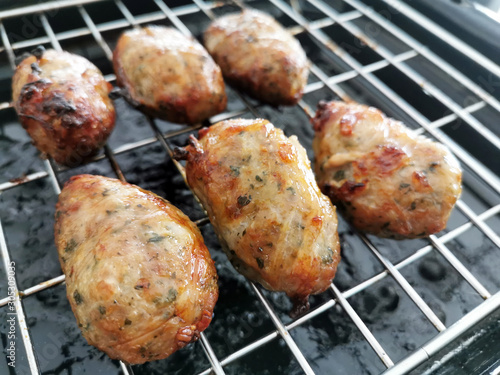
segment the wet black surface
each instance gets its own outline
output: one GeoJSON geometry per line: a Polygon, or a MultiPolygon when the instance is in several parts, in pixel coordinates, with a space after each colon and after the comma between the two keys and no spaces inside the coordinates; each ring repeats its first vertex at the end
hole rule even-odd
{"type": "Polygon", "coordinates": [[[409,298],[391,278],[385,278],[374,286],[354,296],[349,301],[390,357],[395,362],[400,360],[433,337],[437,331],[409,298]]]}
{"type": "Polygon", "coordinates": [[[314,371],[319,374],[337,373],[342,374],[378,374],[385,368],[359,331],[349,318],[338,306],[320,315],[313,320],[294,329],[291,334],[301,350],[305,355],[314,371]]]}
{"type": "Polygon", "coordinates": [[[440,319],[445,326],[449,326],[455,322],[482,302],[482,299],[469,284],[461,282],[461,277],[455,269],[450,266],[443,257],[438,254],[435,249],[431,253],[402,270],[402,274],[417,291],[424,300],[432,309],[440,319]]]}
{"type": "Polygon", "coordinates": [[[2,110],[2,125],[0,128],[0,149],[2,153],[0,160],[0,175],[3,182],[25,175],[44,170],[43,161],[38,157],[39,152],[31,143],[31,139],[17,121],[14,109],[2,110]],[[8,152],[3,151],[8,149],[8,152]]]}
{"type": "Polygon", "coordinates": [[[125,171],[125,178],[129,182],[151,191],[163,197],[172,202],[193,220],[203,218],[204,214],[194,197],[186,186],[182,177],[165,151],[157,141],[155,144],[124,153],[116,157],[120,166],[125,171]]]}
{"type": "Polygon", "coordinates": [[[262,374],[266,375],[283,374],[297,375],[303,373],[299,365],[282,340],[274,340],[258,349],[250,354],[236,361],[232,364],[224,368],[227,375],[253,374],[262,374]]]}
{"type": "MultiPolygon", "coordinates": [[[[54,207],[57,197],[49,177],[0,193],[0,218],[11,257],[15,262],[19,288],[24,289],[61,274],[52,234],[54,207]]],[[[26,298],[23,303],[35,354],[43,374],[119,374],[118,363],[87,344],[81,335],[65,295],[65,285],[59,285],[26,298]]],[[[220,295],[213,322],[205,333],[219,360],[274,331],[273,324],[251,286],[228,262],[211,227],[207,225],[200,229],[215,261],[219,277],[220,295]]],[[[291,330],[291,335],[317,374],[378,374],[385,368],[359,331],[338,305],[291,330]]],[[[401,359],[438,333],[392,278],[387,277],[348,299],[350,303],[394,361],[401,359]]],[[[481,299],[436,250],[432,251],[400,271],[447,327],[481,303],[481,299]]],[[[127,181],[163,196],[179,207],[194,221],[204,215],[159,141],[115,155],[127,181]]],[[[17,121],[13,109],[0,111],[0,183],[23,175],[45,170],[45,166],[17,121]]],[[[500,250],[477,229],[471,229],[445,244],[493,294],[500,289],[500,250]]],[[[335,279],[336,286],[342,291],[346,291],[379,274],[384,268],[355,232],[339,216],[339,235],[342,246],[342,260],[335,279]]],[[[301,369],[283,340],[274,340],[224,367],[227,374],[300,374],[301,369]]],[[[288,135],[296,135],[312,160],[314,156],[311,149],[313,133],[308,118],[300,107],[274,108],[245,97],[257,110],[257,116],[268,119],[288,135]]],[[[432,121],[449,113],[438,101],[392,68],[385,68],[374,74],[432,121]]],[[[135,374],[197,374],[211,366],[199,342],[181,350],[165,360],[134,367],[135,374]]],[[[147,119],[122,100],[117,100],[117,126],[109,141],[111,149],[155,137],[147,119]]],[[[356,77],[338,85],[353,99],[378,107],[391,116],[403,120],[412,128],[419,128],[418,124],[370,86],[364,78],[356,77]]],[[[476,174],[464,166],[464,182],[463,201],[479,214],[500,203],[500,196],[484,184],[476,174]]],[[[303,33],[297,36],[311,61],[330,76],[351,70],[340,58],[316,43],[312,37],[303,33]]],[[[471,104],[476,98],[442,72],[433,70],[419,59],[413,59],[409,64],[423,75],[430,75],[432,82],[461,104],[471,104]]],[[[485,141],[475,134],[476,143],[472,142],[468,124],[452,123],[443,129],[493,170],[498,171],[499,163],[482,146],[485,141]]],[[[428,239],[396,241],[368,236],[381,254],[395,264],[429,244],[428,239]]],[[[338,26],[331,26],[323,30],[363,65],[382,59],[338,26]]],[[[90,35],[62,42],[63,47],[91,59],[105,74],[112,73],[111,65],[90,35]]],[[[108,159],[104,159],[57,173],[61,184],[80,172],[116,177],[108,159]]],[[[123,18],[113,2],[85,6],[95,23],[123,18]]],[[[285,325],[293,321],[288,315],[292,304],[283,293],[262,292],[285,325]]],[[[9,100],[11,71],[4,51],[0,53],[0,100],[9,100]]],[[[81,19],[69,25],[66,18],[78,18],[73,9],[50,15],[49,20],[57,32],[81,26],[81,19]]],[[[179,17],[198,39],[210,20],[200,12],[179,17]]],[[[255,1],[251,6],[269,12],[286,26],[295,26],[296,22],[266,1],[255,1]]],[[[339,99],[327,87],[304,95],[304,102],[314,110],[319,100],[339,99]]],[[[371,36],[395,53],[407,51],[407,47],[386,33],[380,32],[371,36]]],[[[126,0],[126,4],[134,15],[156,11],[153,2],[135,2],[126,0]]],[[[17,375],[26,373],[27,363],[20,334],[17,337],[17,375]]],[[[463,225],[468,219],[456,208],[443,235],[463,225]]],[[[228,87],[228,111],[245,110],[245,103],[228,87]]],[[[303,0],[299,4],[308,20],[321,20],[325,16],[303,0]]],[[[7,341],[7,309],[0,306],[0,335],[4,349],[7,341]]],[[[473,115],[486,124],[499,115],[488,107],[473,115]]],[[[311,298],[311,308],[315,309],[333,298],[332,291],[311,298]]],[[[184,126],[158,121],[157,125],[163,133],[179,131],[184,126]]],[[[104,38],[112,49],[121,30],[103,32],[104,38]]],[[[171,146],[184,146],[191,131],[168,140],[171,146]]],[[[22,31],[23,19],[13,19],[3,24],[17,33],[22,31]]],[[[496,340],[479,341],[479,349],[495,353],[496,340]]],[[[0,299],[6,296],[6,278],[2,263],[0,269],[0,299]]],[[[344,2],[333,0],[330,5],[339,12],[352,11],[344,2]]],[[[486,221],[493,230],[500,233],[500,215],[486,221]]],[[[369,34],[371,29],[369,20],[361,18],[354,22],[369,34]]],[[[10,374],[3,354],[0,358],[0,374],[10,374]]],[[[225,6],[215,11],[219,15],[238,10],[235,6],[225,6]]],[[[418,34],[418,26],[408,25],[408,29],[418,34]]],[[[472,361],[464,365],[468,369],[475,369],[472,361]]],[[[254,118],[247,110],[241,117],[254,118]]],[[[311,74],[309,83],[319,79],[311,74]]]]}

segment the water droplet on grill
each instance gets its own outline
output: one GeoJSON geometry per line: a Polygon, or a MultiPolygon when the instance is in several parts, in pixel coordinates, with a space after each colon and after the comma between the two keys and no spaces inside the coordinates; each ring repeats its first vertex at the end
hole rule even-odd
{"type": "Polygon", "coordinates": [[[441,280],[445,277],[446,273],[445,269],[441,263],[435,259],[424,259],[419,265],[418,269],[421,276],[426,279],[430,281],[437,281],[441,280]]]}

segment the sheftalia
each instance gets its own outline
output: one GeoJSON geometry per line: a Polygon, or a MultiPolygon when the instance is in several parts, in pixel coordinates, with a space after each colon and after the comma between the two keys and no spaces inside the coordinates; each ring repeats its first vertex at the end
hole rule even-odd
{"type": "Polygon", "coordinates": [[[400,122],[387,117],[378,109],[354,103],[332,102],[328,103],[322,102],[312,122],[316,133],[313,144],[316,159],[315,170],[318,183],[323,192],[328,195],[341,211],[358,229],[384,237],[399,238],[415,238],[424,237],[444,229],[451,211],[461,192],[461,171],[457,160],[445,146],[422,136],[418,136],[400,122]]]}
{"type": "Polygon", "coordinates": [[[182,212],[165,200],[136,186],[103,176],[80,175],[71,178],[60,195],[56,210],[55,238],[62,269],[66,276],[67,295],[79,326],[88,343],[107,353],[110,357],[134,364],[165,358],[190,342],[198,339],[200,333],[208,327],[218,295],[217,276],[215,267],[198,229],[182,212]]]}
{"type": "Polygon", "coordinates": [[[321,293],[328,288],[336,272],[340,257],[336,210],[330,201],[318,188],[305,150],[294,136],[288,137],[266,120],[251,120],[237,119],[221,122],[199,132],[199,139],[191,138],[191,144],[185,149],[176,149],[177,158],[186,158],[186,175],[189,184],[202,203],[229,259],[237,270],[250,279],[258,282],[269,290],[286,292],[295,303],[293,314],[299,313],[308,307],[308,295],[321,293]]]}

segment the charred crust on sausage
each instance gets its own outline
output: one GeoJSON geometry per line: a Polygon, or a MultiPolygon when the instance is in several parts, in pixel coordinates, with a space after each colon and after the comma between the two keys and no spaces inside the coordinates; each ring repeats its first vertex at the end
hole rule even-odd
{"type": "Polygon", "coordinates": [[[337,199],[342,200],[349,201],[353,199],[356,195],[364,191],[367,187],[367,180],[364,180],[364,182],[347,181],[338,189],[334,193],[337,199]]]}
{"type": "Polygon", "coordinates": [[[323,110],[327,108],[329,103],[328,102],[324,100],[320,100],[317,105],[317,110],[323,110]]]}
{"type": "Polygon", "coordinates": [[[189,150],[188,152],[185,148],[179,147],[175,147],[173,151],[173,156],[172,154],[173,159],[179,161],[183,160],[187,160],[187,159],[189,155],[189,150]]]}
{"type": "Polygon", "coordinates": [[[305,313],[310,310],[309,300],[308,296],[304,298],[302,297],[296,297],[291,299],[293,304],[293,306],[289,314],[292,319],[294,319],[304,314],[305,313]]]}

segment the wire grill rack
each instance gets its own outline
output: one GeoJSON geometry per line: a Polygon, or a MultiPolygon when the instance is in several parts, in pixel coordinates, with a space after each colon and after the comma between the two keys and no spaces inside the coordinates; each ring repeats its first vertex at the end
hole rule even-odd
{"type": "MultiPolygon", "coordinates": [[[[446,244],[476,228],[500,250],[500,238],[489,222],[500,214],[500,179],[440,128],[460,120],[461,126],[473,129],[483,143],[500,150],[500,137],[474,115],[487,107],[500,120],[500,102],[482,85],[469,77],[391,21],[391,17],[378,12],[360,0],[323,2],[319,0],[271,0],[249,2],[244,5],[260,7],[287,20],[289,30],[299,38],[306,38],[319,46],[340,69],[334,74],[321,61],[311,57],[311,77],[303,99],[295,108],[310,118],[313,112],[306,98],[324,95],[349,100],[352,95],[362,97],[353,89],[360,80],[364,87],[393,104],[385,112],[404,119],[419,133],[435,138],[449,147],[473,177],[463,181],[473,186],[478,180],[490,190],[495,198],[485,209],[474,209],[461,198],[456,207],[467,220],[451,230],[427,238],[423,246],[397,262],[391,261],[377,241],[360,233],[356,233],[361,242],[382,267],[381,271],[345,290],[333,283],[329,294],[309,312],[295,320],[286,322],[275,309],[266,292],[256,285],[249,283],[259,302],[262,313],[267,315],[274,325],[273,329],[258,339],[223,357],[218,356],[205,332],[199,340],[210,365],[200,374],[225,374],[225,367],[280,337],[304,373],[314,374],[311,356],[304,353],[293,334],[294,329],[337,307],[350,319],[384,366],[386,374],[408,373],[500,306],[500,292],[487,287],[446,244]],[[397,360],[391,357],[350,302],[351,298],[373,287],[388,277],[393,279],[434,328],[433,338],[412,351],[406,358],[397,360]],[[454,324],[446,326],[441,317],[403,275],[403,270],[432,252],[439,253],[482,300],[474,309],[461,315],[454,324]],[[446,109],[444,114],[430,120],[425,111],[417,109],[376,73],[391,66],[410,81],[420,86],[422,97],[431,97],[446,109]],[[411,62],[420,59],[478,98],[472,104],[460,105],[461,101],[424,76],[411,62]],[[359,42],[357,51],[333,40],[327,29],[334,25],[359,42]],[[405,48],[396,50],[376,38],[369,27],[376,27],[405,48]],[[375,57],[367,63],[358,62],[357,53],[366,50],[375,57]],[[311,19],[304,10],[312,7],[319,16],[311,19]]],[[[148,6],[156,9],[135,15],[122,0],[77,0],[73,1],[51,1],[0,12],[1,53],[5,53],[11,68],[15,69],[15,58],[24,51],[41,44],[62,51],[61,43],[69,43],[83,36],[91,36],[109,64],[113,52],[102,33],[124,29],[138,25],[166,21],[186,35],[192,35],[192,29],[182,21],[183,17],[200,13],[208,19],[214,19],[227,4],[198,0],[170,7],[161,0],[148,0],[148,6]],[[30,38],[13,40],[6,25],[8,19],[33,15],[39,18],[41,32],[30,38]],[[53,30],[50,19],[53,12],[65,8],[74,8],[85,26],[61,31],[53,30]],[[114,5],[121,16],[116,19],[96,22],[87,9],[94,2],[114,5]]],[[[90,164],[107,158],[117,178],[125,181],[125,175],[117,160],[118,155],[159,143],[167,156],[172,156],[172,140],[218,121],[241,116],[252,117],[265,117],[266,107],[244,96],[234,93],[243,104],[241,109],[227,111],[210,119],[204,124],[192,127],[177,127],[162,133],[157,120],[146,118],[155,136],[144,138],[112,148],[108,145],[90,164]]],[[[500,67],[486,56],[451,34],[408,4],[393,0],[380,0],[382,4],[399,16],[411,19],[433,33],[436,38],[470,59],[493,77],[500,77],[500,67]]],[[[20,290],[15,299],[16,314],[30,372],[36,374],[41,372],[37,351],[33,344],[26,317],[25,298],[64,282],[64,274],[20,290]]],[[[0,181],[0,194],[37,180],[50,179],[55,195],[61,191],[60,177],[67,169],[45,159],[42,169],[10,181],[0,181]]],[[[0,250],[6,275],[12,254],[0,220],[0,250]]],[[[134,368],[120,362],[121,371],[125,374],[134,374],[134,368]]],[[[9,101],[0,104],[0,115],[12,110],[9,101]]],[[[9,298],[0,299],[0,309],[6,309],[9,298]]],[[[197,221],[198,226],[209,225],[206,217],[197,221]]],[[[116,77],[109,73],[105,78],[112,83],[116,77]]],[[[183,166],[173,161],[182,175],[183,166]]],[[[121,132],[118,125],[114,132],[121,132]]]]}

